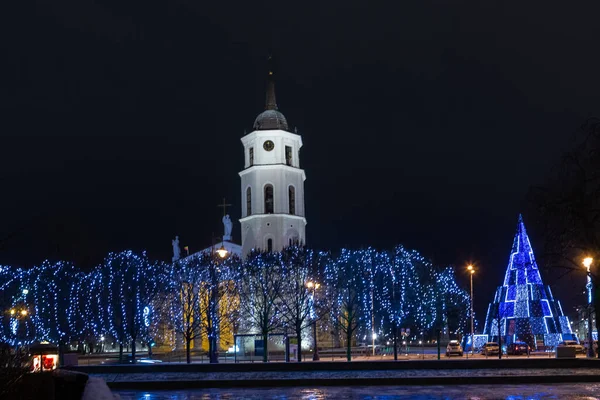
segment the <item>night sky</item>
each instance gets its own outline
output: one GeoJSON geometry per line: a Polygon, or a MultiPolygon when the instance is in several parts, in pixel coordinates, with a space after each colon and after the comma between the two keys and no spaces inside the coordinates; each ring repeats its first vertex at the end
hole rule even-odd
{"type": "MultiPolygon", "coordinates": [[[[415,248],[438,264],[455,264],[467,288],[463,267],[469,260],[480,267],[475,282],[476,311],[483,314],[495,287],[502,283],[519,211],[526,211],[525,196],[530,185],[542,182],[582,121],[600,111],[599,2],[412,1],[404,2],[342,1],[280,3],[244,1],[216,2],[173,0],[43,0],[14,3],[1,21],[0,136],[0,264],[30,266],[46,258],[72,260],[86,270],[99,263],[107,252],[126,249],[147,250],[151,258],[170,260],[174,235],[194,251],[210,246],[212,233],[222,233],[218,203],[225,197],[236,206],[229,211],[235,221],[240,217],[240,180],[237,174],[243,167],[243,150],[240,139],[264,107],[268,53],[275,55],[277,102],[292,128],[296,126],[304,141],[300,159],[306,174],[307,242],[312,248],[338,250],[341,246],[388,248],[399,243],[415,248]]],[[[583,274],[561,281],[566,312],[584,297],[578,291],[586,279],[583,274]]],[[[543,247],[532,223],[527,225],[534,250],[543,247]]],[[[556,284],[556,274],[542,272],[546,283],[556,284]]],[[[234,225],[234,238],[239,241],[239,223],[234,225]]]]}

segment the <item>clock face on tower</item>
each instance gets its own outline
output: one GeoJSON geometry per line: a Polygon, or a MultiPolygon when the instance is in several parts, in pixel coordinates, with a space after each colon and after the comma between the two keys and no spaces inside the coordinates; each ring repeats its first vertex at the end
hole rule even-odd
{"type": "Polygon", "coordinates": [[[268,140],[264,142],[263,147],[266,151],[272,151],[274,148],[274,143],[270,140],[268,140]]]}

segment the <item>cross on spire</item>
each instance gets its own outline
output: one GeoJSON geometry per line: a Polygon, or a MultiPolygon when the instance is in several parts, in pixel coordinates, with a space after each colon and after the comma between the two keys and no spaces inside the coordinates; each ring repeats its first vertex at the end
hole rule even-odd
{"type": "Polygon", "coordinates": [[[232,206],[232,204],[230,204],[226,203],[226,198],[223,198],[223,203],[216,206],[218,207],[222,207],[223,209],[223,215],[225,218],[226,212],[226,208],[230,206],[232,206]]]}

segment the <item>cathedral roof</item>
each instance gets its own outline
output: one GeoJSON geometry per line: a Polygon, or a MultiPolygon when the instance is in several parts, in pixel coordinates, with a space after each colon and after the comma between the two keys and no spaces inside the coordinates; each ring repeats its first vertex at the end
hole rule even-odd
{"type": "Polygon", "coordinates": [[[288,130],[288,125],[287,121],[285,117],[282,113],[277,110],[272,110],[268,109],[259,114],[254,123],[253,128],[255,130],[288,130]]]}
{"type": "Polygon", "coordinates": [[[272,68],[270,68],[267,87],[265,111],[258,115],[254,123],[253,129],[258,130],[288,130],[288,124],[285,117],[279,110],[276,102],[274,78],[272,68]]]}

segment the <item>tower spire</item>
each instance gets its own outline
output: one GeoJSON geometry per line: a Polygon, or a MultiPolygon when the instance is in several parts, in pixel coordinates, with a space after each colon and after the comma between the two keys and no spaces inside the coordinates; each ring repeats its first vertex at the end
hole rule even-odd
{"type": "Polygon", "coordinates": [[[266,98],[266,105],[265,110],[278,110],[275,93],[274,76],[273,60],[271,55],[269,55],[268,62],[268,78],[266,98]]]}

